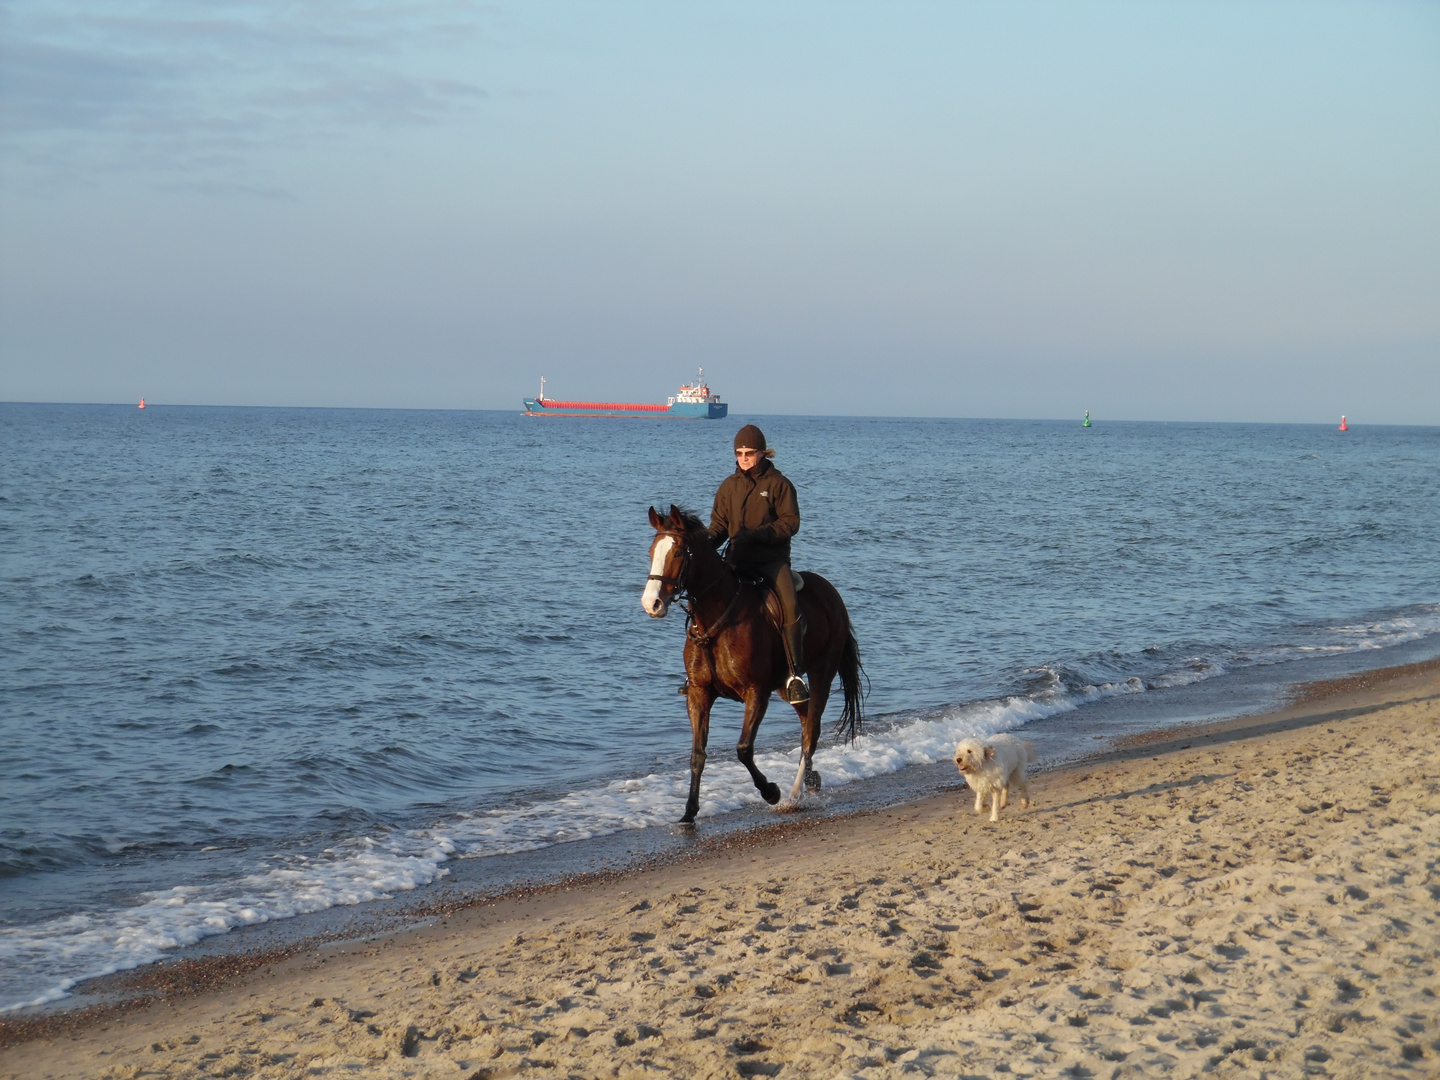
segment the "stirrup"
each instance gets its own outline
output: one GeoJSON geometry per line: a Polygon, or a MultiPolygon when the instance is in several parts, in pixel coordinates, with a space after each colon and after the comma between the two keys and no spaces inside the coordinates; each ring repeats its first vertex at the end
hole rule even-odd
{"type": "Polygon", "coordinates": [[[792,674],[787,681],[784,693],[785,700],[792,705],[806,704],[810,697],[809,687],[803,676],[792,674]]]}
{"type": "Polygon", "coordinates": [[[678,687],[678,693],[682,696],[687,696],[691,685],[688,679],[678,687]]]}

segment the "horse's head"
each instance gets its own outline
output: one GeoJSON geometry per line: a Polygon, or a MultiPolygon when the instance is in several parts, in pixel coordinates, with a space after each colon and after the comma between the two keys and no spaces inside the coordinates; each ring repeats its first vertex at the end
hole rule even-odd
{"type": "Polygon", "coordinates": [[[699,525],[698,521],[673,504],[668,515],[660,515],[653,506],[649,510],[649,520],[657,533],[649,549],[650,571],[642,597],[642,607],[651,617],[662,618],[667,616],[671,601],[685,586],[690,557],[690,546],[687,540],[687,532],[699,525]]]}

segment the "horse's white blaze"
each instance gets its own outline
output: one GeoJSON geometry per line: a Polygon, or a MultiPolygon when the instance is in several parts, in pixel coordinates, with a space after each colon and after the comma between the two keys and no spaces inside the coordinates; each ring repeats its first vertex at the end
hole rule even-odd
{"type": "Polygon", "coordinates": [[[657,577],[663,573],[667,557],[676,542],[674,537],[667,536],[659,539],[654,548],[650,572],[652,576],[647,582],[642,595],[642,608],[653,617],[664,617],[668,612],[668,602],[660,596],[661,583],[657,577]]]}

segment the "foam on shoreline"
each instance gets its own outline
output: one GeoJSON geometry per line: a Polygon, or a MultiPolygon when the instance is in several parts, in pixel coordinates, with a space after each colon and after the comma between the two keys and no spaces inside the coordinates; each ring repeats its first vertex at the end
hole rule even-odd
{"type": "MultiPolygon", "coordinates": [[[[1298,703],[1290,712],[1324,703],[1342,695],[1375,697],[1408,681],[1433,677],[1440,668],[1439,659],[1303,685],[1296,690],[1295,699],[1298,703]]],[[[1286,722],[1279,721],[1272,717],[1241,717],[1224,722],[1168,731],[1157,731],[1128,740],[1139,751],[1109,748],[1097,751],[1088,758],[1068,765],[1066,771],[1073,772],[1096,762],[1153,752],[1158,743],[1165,742],[1170,750],[1182,740],[1211,739],[1228,730],[1250,731],[1286,722]]],[[[259,902],[254,908],[238,910],[215,908],[210,911],[211,918],[233,920],[233,926],[265,921],[266,911],[259,902]]],[[[383,886],[395,891],[415,888],[415,879],[397,875],[393,875],[383,886]]],[[[782,824],[766,832],[782,835],[796,828],[811,828],[816,823],[791,818],[792,825],[782,824]]],[[[357,890],[373,887],[371,881],[357,884],[357,890]]],[[[555,889],[569,888],[565,883],[558,883],[555,889]]],[[[303,942],[285,948],[303,947],[303,942]]],[[[183,904],[173,904],[172,908],[181,909],[183,904]]],[[[150,947],[141,940],[140,947],[150,947]]],[[[0,1021],[0,1025],[14,1022],[0,1021]]]]}
{"type": "MultiPolygon", "coordinates": [[[[884,1077],[903,1059],[943,1064],[949,1072],[1199,1073],[1223,1063],[1347,1075],[1363,1066],[1422,1076],[1440,1052],[1429,1023],[1440,982],[1440,927],[1428,892],[1440,846],[1440,751],[1429,737],[1440,714],[1440,663],[1432,662],[1307,686],[1292,709],[1173,733],[1037,778],[1038,807],[990,826],[952,794],[851,819],[808,822],[674,866],[631,872],[620,879],[460,910],[432,925],[361,943],[299,950],[229,990],[97,1027],[71,1017],[70,1037],[0,1052],[4,1075],[86,1076],[136,1060],[161,1077],[232,1067],[264,1054],[292,1070],[358,1068],[380,1077],[520,1069],[540,1052],[553,1068],[598,1072],[650,1067],[693,1076],[743,1065],[755,1076],[779,1062],[794,1076],[884,1077]]],[[[19,1033],[21,1021],[0,1021],[0,1039],[19,1033]]]]}

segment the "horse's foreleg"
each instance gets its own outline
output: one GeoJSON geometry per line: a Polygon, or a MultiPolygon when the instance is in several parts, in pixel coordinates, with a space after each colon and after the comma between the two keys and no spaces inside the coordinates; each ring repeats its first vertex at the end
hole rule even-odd
{"type": "Polygon", "coordinates": [[[690,758],[690,786],[684,815],[679,822],[683,824],[693,824],[699,808],[699,794],[701,779],[707,756],[708,731],[711,708],[715,699],[699,688],[692,686],[687,702],[692,728],[692,752],[690,758]]]}
{"type": "Polygon", "coordinates": [[[754,763],[754,746],[760,723],[763,719],[768,705],[768,692],[752,686],[745,696],[745,712],[740,741],[737,746],[737,758],[747,768],[757,789],[767,803],[773,805],[780,801],[780,788],[766,778],[754,763]]]}
{"type": "Polygon", "coordinates": [[[818,744],[822,723],[822,716],[828,697],[828,686],[812,676],[811,697],[805,705],[795,707],[801,721],[801,732],[800,761],[788,801],[793,804],[798,802],[801,796],[802,787],[812,793],[820,791],[822,784],[820,776],[813,768],[813,756],[818,744]]]}

